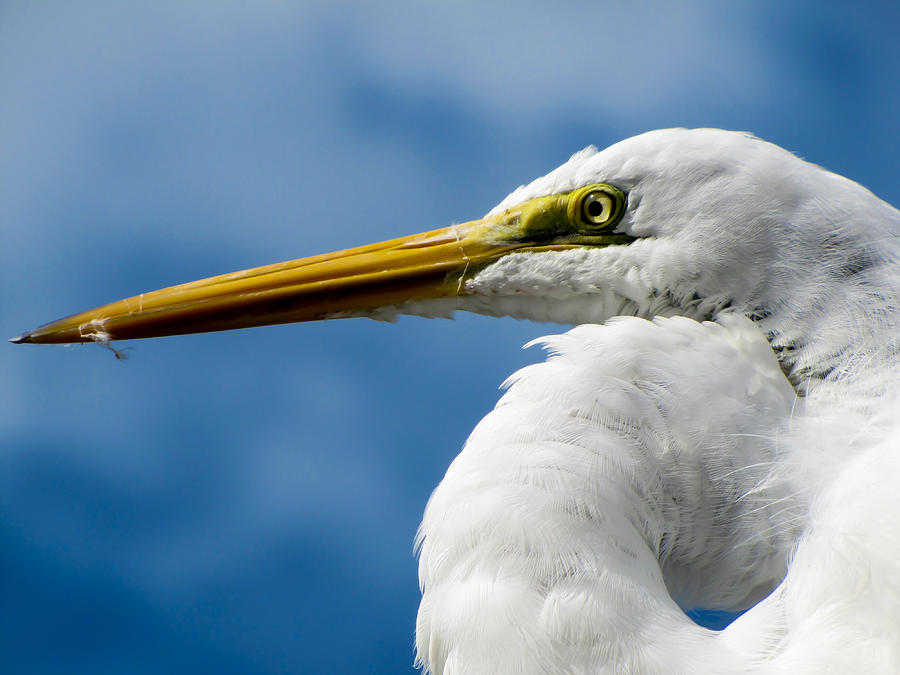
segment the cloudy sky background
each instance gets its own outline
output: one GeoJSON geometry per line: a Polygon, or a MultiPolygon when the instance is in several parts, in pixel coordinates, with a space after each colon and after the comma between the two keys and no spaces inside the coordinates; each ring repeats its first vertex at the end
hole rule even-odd
{"type": "MultiPolygon", "coordinates": [[[[40,2],[5,0],[0,6],[0,322],[4,337],[106,301],[196,278],[415,232],[480,216],[516,186],[552,169],[587,143],[603,146],[653,127],[710,126],[748,130],[866,185],[886,200],[899,204],[900,16],[896,3],[750,2],[667,2],[521,3],[505,10],[482,2],[40,2]]],[[[101,347],[2,346],[0,363],[0,671],[33,673],[282,672],[410,672],[418,590],[411,542],[427,497],[509,373],[541,356],[519,346],[558,327],[462,315],[454,322],[405,318],[394,325],[354,320],[128,343],[124,363],[101,347]]]]}

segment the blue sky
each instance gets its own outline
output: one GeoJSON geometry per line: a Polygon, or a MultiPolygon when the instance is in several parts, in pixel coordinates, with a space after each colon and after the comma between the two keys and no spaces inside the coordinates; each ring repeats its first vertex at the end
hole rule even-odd
{"type": "MultiPolygon", "coordinates": [[[[900,102],[897,4],[799,2],[519,3],[513,11],[478,2],[210,2],[3,2],[0,10],[0,326],[8,337],[51,319],[125,296],[209,275],[410,233],[480,216],[518,185],[546,172],[588,143],[603,146],[642,131],[667,126],[713,126],[751,131],[862,183],[891,203],[900,203],[900,102]]],[[[0,366],[0,671],[37,673],[170,672],[409,672],[418,592],[412,541],[426,499],[509,373],[541,356],[519,346],[558,327],[462,315],[455,321],[404,318],[394,325],[355,319],[129,343],[124,363],[100,347],[2,347],[0,366]]]]}

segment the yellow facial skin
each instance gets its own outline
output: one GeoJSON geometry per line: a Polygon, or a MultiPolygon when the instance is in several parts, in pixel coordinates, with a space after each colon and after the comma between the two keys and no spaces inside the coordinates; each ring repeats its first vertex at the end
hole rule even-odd
{"type": "Polygon", "coordinates": [[[633,238],[612,232],[627,207],[625,194],[612,186],[597,184],[566,193],[535,198],[494,216],[441,229],[352,249],[230,273],[138,295],[55,321],[11,339],[16,343],[67,343],[132,339],[214,331],[333,318],[351,313],[413,301],[466,295],[466,282],[485,266],[510,253],[627,244],[633,238]]]}

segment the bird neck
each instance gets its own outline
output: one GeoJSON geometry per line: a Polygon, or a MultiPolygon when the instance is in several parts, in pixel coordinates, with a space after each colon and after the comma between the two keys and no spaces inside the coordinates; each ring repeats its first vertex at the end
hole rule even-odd
{"type": "Polygon", "coordinates": [[[768,337],[784,369],[802,394],[823,384],[860,386],[863,379],[878,387],[881,379],[870,375],[888,370],[896,377],[898,350],[896,336],[900,327],[900,275],[896,261],[900,258],[900,211],[851,181],[824,172],[818,176],[824,183],[814,193],[821,196],[799,203],[790,219],[804,226],[778,223],[766,255],[762,256],[757,283],[736,307],[755,320],[768,337]]]}
{"type": "Polygon", "coordinates": [[[887,266],[871,269],[854,277],[835,282],[825,293],[817,283],[796,284],[790,300],[772,304],[772,309],[761,311],[747,311],[767,336],[785,372],[801,394],[808,394],[821,387],[837,387],[845,391],[854,390],[860,395],[877,393],[896,380],[898,375],[898,335],[900,330],[900,276],[887,266]]]}
{"type": "Polygon", "coordinates": [[[420,531],[420,577],[424,593],[417,626],[417,647],[420,659],[435,672],[452,663],[462,672],[473,672],[501,661],[522,672],[593,671],[632,662],[640,672],[727,672],[723,665],[734,661],[721,637],[690,622],[681,609],[699,606],[739,609],[754,603],[782,578],[790,540],[788,489],[767,477],[777,449],[763,438],[772,417],[788,415],[792,393],[767,345],[751,322],[733,316],[730,328],[677,318],[655,323],[630,318],[605,326],[586,325],[547,341],[555,356],[520,373],[496,409],[480,423],[429,502],[420,531]],[[773,381],[748,397],[729,391],[710,401],[699,381],[723,372],[728,382],[773,381]],[[701,348],[709,358],[701,363],[691,357],[701,348]],[[734,346],[750,343],[746,357],[734,346]],[[761,368],[757,351],[769,357],[761,368]]]}
{"type": "Polygon", "coordinates": [[[514,447],[496,448],[508,456],[502,459],[474,436],[431,498],[423,520],[420,571],[423,596],[417,622],[417,649],[420,662],[430,672],[491,672],[491,666],[501,662],[510,673],[593,672],[621,663],[641,663],[641,672],[690,672],[691,645],[705,644],[699,653],[708,654],[715,640],[685,617],[667,592],[655,550],[662,535],[653,503],[660,498],[622,467],[606,473],[599,483],[609,488],[589,504],[576,499],[560,499],[560,495],[584,492],[566,468],[572,461],[552,453],[517,457],[514,447]],[[677,661],[686,667],[672,669],[677,661]]]}

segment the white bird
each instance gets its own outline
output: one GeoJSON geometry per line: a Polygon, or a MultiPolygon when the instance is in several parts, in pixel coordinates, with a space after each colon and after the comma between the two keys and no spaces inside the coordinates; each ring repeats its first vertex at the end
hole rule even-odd
{"type": "Polygon", "coordinates": [[[514,375],[497,407],[478,425],[429,501],[417,540],[423,596],[415,635],[419,664],[431,673],[900,673],[900,332],[900,213],[862,187],[750,135],[718,130],[672,129],[643,134],[599,151],[589,147],[546,176],[516,190],[482,219],[412,237],[208,279],[130,298],[45,325],[12,340],[16,342],[102,341],[351,316],[391,319],[399,313],[449,317],[455,309],[582,325],[564,334],[541,339],[551,357],[514,375]],[[748,611],[721,632],[699,627],[682,611],[695,607],[748,611]]]}

